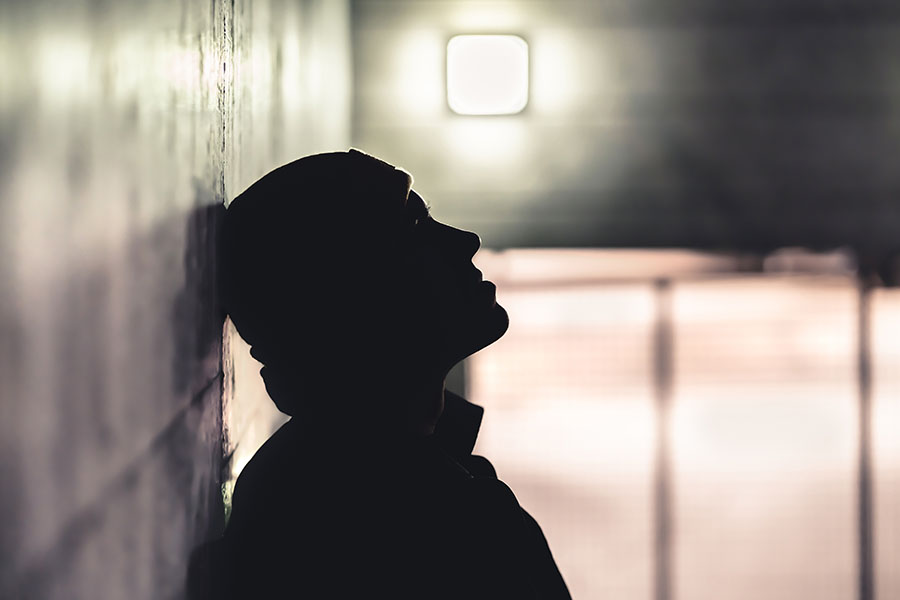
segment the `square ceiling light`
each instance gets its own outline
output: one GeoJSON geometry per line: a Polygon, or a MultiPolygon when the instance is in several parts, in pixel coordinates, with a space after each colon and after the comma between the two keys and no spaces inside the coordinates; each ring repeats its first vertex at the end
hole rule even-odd
{"type": "Polygon", "coordinates": [[[447,44],[447,97],[449,106],[454,112],[464,115],[503,115],[520,113],[528,102],[528,46],[523,38],[513,35],[456,35],[447,44]]]}

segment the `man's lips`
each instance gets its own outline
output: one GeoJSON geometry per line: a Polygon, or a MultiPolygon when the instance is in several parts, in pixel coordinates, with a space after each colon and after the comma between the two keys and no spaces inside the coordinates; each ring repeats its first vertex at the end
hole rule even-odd
{"type": "Polygon", "coordinates": [[[478,290],[479,295],[482,295],[490,300],[492,304],[496,304],[496,287],[494,283],[490,281],[483,281],[478,284],[478,290]]]}
{"type": "Polygon", "coordinates": [[[474,269],[465,277],[463,286],[469,296],[476,298],[489,298],[492,302],[496,302],[496,287],[494,283],[490,281],[483,280],[483,274],[479,269],[474,269]]]}

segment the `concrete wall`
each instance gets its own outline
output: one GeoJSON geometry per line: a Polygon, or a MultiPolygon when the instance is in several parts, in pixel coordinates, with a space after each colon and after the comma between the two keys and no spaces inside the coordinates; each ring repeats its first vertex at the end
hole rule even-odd
{"type": "Polygon", "coordinates": [[[246,433],[271,427],[270,415],[261,412],[258,378],[239,375],[250,370],[239,341],[229,337],[223,371],[222,322],[215,308],[212,244],[220,206],[271,168],[306,153],[347,147],[349,122],[347,8],[341,1],[302,2],[233,0],[142,2],[44,1],[0,3],[0,506],[0,598],[157,599],[182,597],[187,556],[196,544],[219,531],[224,521],[223,493],[233,472],[226,459],[238,450],[251,454],[259,438],[246,433]],[[223,386],[229,394],[250,387],[247,397],[223,403],[223,386]]]}
{"type": "Polygon", "coordinates": [[[785,245],[827,246],[847,243],[895,247],[900,217],[900,174],[893,157],[900,155],[900,5],[893,1],[743,0],[626,1],[540,0],[354,0],[354,144],[406,166],[433,202],[437,216],[479,232],[488,246],[675,246],[764,249],[785,245]],[[450,112],[445,99],[445,47],[450,36],[462,33],[516,33],[530,42],[531,98],[522,114],[505,117],[463,117],[450,112]]]}

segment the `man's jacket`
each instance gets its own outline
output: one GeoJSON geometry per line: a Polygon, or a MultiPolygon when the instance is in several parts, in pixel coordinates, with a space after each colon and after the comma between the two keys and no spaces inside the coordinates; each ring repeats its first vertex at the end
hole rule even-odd
{"type": "Polygon", "coordinates": [[[248,463],[235,485],[231,516],[223,538],[196,551],[188,577],[191,598],[359,598],[474,599],[517,598],[540,600],[571,598],[539,526],[519,505],[512,491],[500,481],[488,460],[472,454],[483,410],[448,392],[445,410],[433,436],[370,448],[338,439],[331,444],[313,443],[296,433],[291,422],[282,427],[248,463]]]}

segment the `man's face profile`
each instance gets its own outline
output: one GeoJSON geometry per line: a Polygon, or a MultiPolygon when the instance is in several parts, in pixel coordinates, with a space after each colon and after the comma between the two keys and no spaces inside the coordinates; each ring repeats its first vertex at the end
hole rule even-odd
{"type": "Polygon", "coordinates": [[[406,264],[410,277],[418,284],[420,297],[415,299],[424,309],[427,323],[421,324],[436,336],[438,367],[447,370],[459,361],[499,339],[508,329],[508,318],[505,310],[496,301],[496,289],[493,283],[482,279],[482,273],[472,264],[472,258],[480,247],[480,238],[474,233],[458,229],[437,221],[430,216],[428,207],[418,193],[411,189],[406,204],[406,209],[414,228],[406,264]]]}
{"type": "MultiPolygon", "coordinates": [[[[252,355],[265,365],[262,374],[270,394],[283,411],[294,415],[294,404],[325,396],[353,397],[365,386],[420,397],[419,390],[441,384],[453,365],[502,337],[508,326],[507,312],[496,302],[494,284],[485,281],[471,260],[481,245],[477,235],[433,220],[422,197],[411,189],[410,175],[366,154],[352,151],[306,157],[269,173],[232,202],[226,212],[222,249],[222,288],[225,307],[241,336],[252,346],[252,355]]],[[[330,410],[329,400],[322,399],[323,410],[330,410]]]]}

